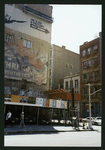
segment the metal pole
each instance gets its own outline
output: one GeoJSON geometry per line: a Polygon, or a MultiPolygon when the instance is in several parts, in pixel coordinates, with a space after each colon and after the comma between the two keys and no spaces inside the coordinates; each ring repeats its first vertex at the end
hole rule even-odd
{"type": "Polygon", "coordinates": [[[37,124],[38,126],[39,114],[39,106],[38,108],[37,119],[37,124]]]}
{"type": "Polygon", "coordinates": [[[88,84],[89,86],[89,118],[90,116],[89,128],[92,129],[91,116],[91,104],[90,99],[91,101],[90,89],[90,83],[88,84]]]}

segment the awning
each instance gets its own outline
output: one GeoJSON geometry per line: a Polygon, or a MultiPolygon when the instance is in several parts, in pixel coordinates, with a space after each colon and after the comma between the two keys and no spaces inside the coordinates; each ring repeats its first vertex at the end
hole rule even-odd
{"type": "MultiPolygon", "coordinates": [[[[46,93],[49,99],[61,99],[66,100],[68,100],[66,99],[71,100],[71,93],[68,92],[62,89],[55,89],[51,90],[45,91],[45,95],[46,93]]],[[[81,100],[81,94],[77,93],[74,93],[74,100],[81,100]]]]}

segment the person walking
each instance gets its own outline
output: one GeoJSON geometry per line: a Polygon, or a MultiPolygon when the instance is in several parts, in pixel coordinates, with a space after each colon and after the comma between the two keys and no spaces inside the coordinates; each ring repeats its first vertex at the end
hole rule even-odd
{"type": "Polygon", "coordinates": [[[6,116],[5,129],[8,123],[9,124],[13,127],[12,118],[11,120],[12,114],[8,109],[8,112],[6,116]]]}
{"type": "Polygon", "coordinates": [[[25,128],[24,119],[24,112],[22,112],[20,120],[21,120],[20,123],[19,129],[22,124],[23,124],[25,128]]]}

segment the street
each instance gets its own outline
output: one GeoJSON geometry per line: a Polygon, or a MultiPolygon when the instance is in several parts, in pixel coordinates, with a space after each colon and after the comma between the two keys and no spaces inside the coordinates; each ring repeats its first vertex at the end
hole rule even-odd
{"type": "Polygon", "coordinates": [[[53,147],[57,146],[61,147],[65,146],[66,147],[101,147],[101,126],[94,126],[92,127],[98,131],[83,131],[77,132],[79,131],[73,132],[56,132],[58,133],[51,132],[30,134],[20,135],[5,135],[4,138],[4,146],[33,146],[42,147],[46,146],[53,147]]]}

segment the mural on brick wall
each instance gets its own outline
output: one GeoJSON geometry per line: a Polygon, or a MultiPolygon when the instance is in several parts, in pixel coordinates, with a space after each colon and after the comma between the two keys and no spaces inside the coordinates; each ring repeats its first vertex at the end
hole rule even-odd
{"type": "MultiPolygon", "coordinates": [[[[29,81],[34,82],[39,85],[46,84],[47,80],[47,74],[48,60],[48,56],[47,54],[44,56],[40,54],[40,57],[38,54],[37,56],[28,48],[24,46],[23,45],[22,40],[19,40],[16,36],[15,38],[15,42],[11,43],[11,42],[5,40],[5,44],[4,59],[4,72],[5,78],[17,79],[25,79],[29,81]]],[[[5,26],[5,32],[12,35],[14,34],[9,31],[7,32],[7,28],[5,26]]]]}

